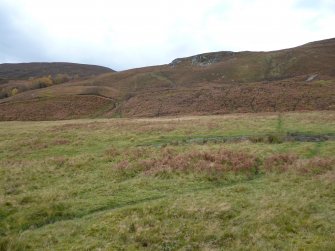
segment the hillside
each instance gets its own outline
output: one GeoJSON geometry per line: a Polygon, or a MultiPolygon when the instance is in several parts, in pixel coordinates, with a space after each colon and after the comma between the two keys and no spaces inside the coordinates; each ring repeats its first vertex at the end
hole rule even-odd
{"type": "Polygon", "coordinates": [[[5,64],[0,64],[0,99],[9,97],[21,93],[32,90],[48,87],[52,85],[81,80],[105,73],[115,72],[114,71],[106,67],[91,65],[68,63],[25,63],[11,64],[7,63],[5,64]]]}
{"type": "Polygon", "coordinates": [[[0,100],[0,120],[41,120],[94,117],[150,117],[168,115],[197,114],[221,114],[239,112],[293,111],[302,110],[335,110],[335,39],[329,39],[310,43],[294,48],[268,52],[221,52],[207,53],[190,57],[173,60],[170,64],[108,73],[84,79],[21,93],[0,100]],[[90,109],[86,110],[81,104],[90,102],[90,109]]]}
{"type": "Polygon", "coordinates": [[[92,65],[81,64],[69,63],[64,63],[56,62],[54,63],[20,63],[14,64],[8,63],[0,64],[0,79],[4,80],[21,79],[28,79],[34,77],[41,77],[46,75],[50,75],[54,76],[58,74],[67,74],[73,76],[77,75],[79,77],[88,77],[114,71],[106,67],[92,65]]]}

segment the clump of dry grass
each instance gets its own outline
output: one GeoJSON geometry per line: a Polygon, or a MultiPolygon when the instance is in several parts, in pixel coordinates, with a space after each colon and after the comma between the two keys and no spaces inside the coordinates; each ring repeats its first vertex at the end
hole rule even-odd
{"type": "Polygon", "coordinates": [[[39,150],[47,148],[50,146],[47,142],[42,141],[41,139],[36,137],[37,138],[33,138],[21,141],[15,148],[19,149],[23,147],[28,146],[28,145],[34,148],[39,150]]]}
{"type": "Polygon", "coordinates": [[[112,147],[108,149],[105,151],[105,156],[110,157],[112,158],[120,155],[121,154],[120,150],[114,147],[112,147]]]}
{"type": "Polygon", "coordinates": [[[115,165],[116,170],[117,169],[122,170],[128,169],[130,166],[130,162],[128,160],[124,160],[119,162],[115,165]]]}
{"type": "Polygon", "coordinates": [[[140,149],[136,150],[129,150],[126,154],[129,159],[124,159],[118,162],[114,165],[115,169],[120,170],[132,170],[152,175],[169,172],[184,172],[188,173],[192,172],[196,174],[215,174],[219,176],[224,173],[239,173],[256,174],[260,172],[287,172],[291,171],[301,173],[322,173],[333,168],[335,163],[335,159],[317,157],[310,159],[302,159],[293,154],[275,154],[262,159],[255,155],[252,155],[244,152],[240,152],[223,149],[208,151],[193,150],[185,153],[178,153],[174,148],[163,148],[159,154],[154,155],[153,152],[149,153],[140,149]]]}
{"type": "Polygon", "coordinates": [[[302,159],[295,155],[291,154],[276,154],[269,157],[264,160],[263,168],[267,171],[277,171],[281,172],[290,171],[294,171],[300,173],[323,173],[333,169],[335,165],[335,159],[333,158],[316,157],[309,159],[302,159]]]}
{"type": "Polygon", "coordinates": [[[54,141],[53,144],[54,145],[66,145],[70,144],[70,141],[66,139],[58,139],[54,141]]]}
{"type": "Polygon", "coordinates": [[[138,160],[142,158],[150,157],[152,153],[152,151],[150,149],[142,147],[137,147],[139,148],[130,149],[125,151],[125,153],[128,157],[130,160],[134,161],[138,160]]]}
{"type": "Polygon", "coordinates": [[[150,153],[153,152],[149,149],[140,147],[127,149],[122,149],[114,147],[111,147],[104,152],[104,156],[107,161],[114,161],[120,159],[124,158],[125,156],[128,161],[137,161],[140,159],[147,158],[145,157],[150,157],[150,153]]]}
{"type": "Polygon", "coordinates": [[[314,158],[307,160],[303,160],[297,163],[296,162],[295,169],[301,173],[309,173],[322,174],[333,169],[335,166],[335,160],[334,158],[330,158],[314,157],[314,158]]]}
{"type": "Polygon", "coordinates": [[[60,156],[61,157],[55,157],[50,161],[58,167],[61,167],[65,165],[68,161],[68,158],[60,156]]]}
{"type": "Polygon", "coordinates": [[[298,156],[291,154],[276,154],[271,156],[270,156],[265,159],[264,162],[263,166],[266,171],[288,171],[286,170],[292,169],[293,164],[296,164],[297,159],[298,161],[298,156]]]}
{"type": "Polygon", "coordinates": [[[197,151],[195,150],[188,153],[182,153],[178,154],[174,151],[168,148],[163,150],[162,156],[149,159],[145,159],[138,162],[138,165],[149,174],[154,174],[167,171],[179,171],[186,172],[195,171],[199,173],[226,172],[241,172],[253,170],[257,167],[257,158],[249,154],[225,150],[218,150],[213,152],[205,151],[197,151]]]}

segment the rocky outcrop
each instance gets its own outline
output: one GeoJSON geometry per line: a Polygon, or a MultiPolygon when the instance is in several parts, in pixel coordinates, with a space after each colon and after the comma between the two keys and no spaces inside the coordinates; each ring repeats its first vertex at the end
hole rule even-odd
{"type": "Polygon", "coordinates": [[[228,58],[235,57],[233,56],[237,53],[229,51],[228,51],[224,51],[222,52],[206,53],[193,56],[184,58],[178,58],[172,61],[169,65],[173,67],[174,67],[182,63],[191,63],[192,65],[199,66],[208,66],[222,61],[228,58]]]}

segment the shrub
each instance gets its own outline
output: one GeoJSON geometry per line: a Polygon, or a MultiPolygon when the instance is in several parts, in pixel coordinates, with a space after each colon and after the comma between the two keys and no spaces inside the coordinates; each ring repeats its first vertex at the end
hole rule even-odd
{"type": "Polygon", "coordinates": [[[55,84],[59,84],[64,83],[70,81],[70,76],[66,74],[57,74],[53,79],[53,83],[55,84]]]}
{"type": "Polygon", "coordinates": [[[18,92],[18,89],[17,88],[13,88],[11,91],[11,96],[15,96],[18,92]]]}
{"type": "Polygon", "coordinates": [[[33,79],[32,82],[33,85],[38,85],[39,88],[42,88],[47,87],[53,85],[53,81],[50,75],[48,76],[42,77],[33,79]]]}

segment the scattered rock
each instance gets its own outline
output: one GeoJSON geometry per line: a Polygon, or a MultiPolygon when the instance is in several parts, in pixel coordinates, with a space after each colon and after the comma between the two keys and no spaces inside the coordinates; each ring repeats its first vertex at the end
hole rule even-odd
{"type": "Polygon", "coordinates": [[[306,79],[306,82],[309,82],[314,80],[318,75],[319,74],[314,74],[310,76],[306,79]]]}

